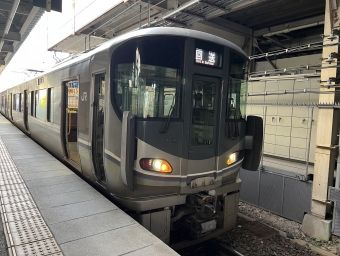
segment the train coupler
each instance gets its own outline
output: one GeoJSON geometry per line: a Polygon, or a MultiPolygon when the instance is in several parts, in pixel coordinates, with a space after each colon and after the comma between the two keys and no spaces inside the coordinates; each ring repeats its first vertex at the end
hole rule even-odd
{"type": "Polygon", "coordinates": [[[195,239],[204,236],[209,232],[216,229],[218,220],[218,216],[216,213],[216,203],[217,199],[216,196],[209,195],[201,193],[196,194],[188,196],[187,201],[188,204],[195,207],[195,213],[190,215],[186,219],[186,226],[188,227],[191,239],[195,239]]]}

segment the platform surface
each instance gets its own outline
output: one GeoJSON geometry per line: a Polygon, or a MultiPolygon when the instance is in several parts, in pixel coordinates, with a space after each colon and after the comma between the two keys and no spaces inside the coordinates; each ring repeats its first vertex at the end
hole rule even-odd
{"type": "Polygon", "coordinates": [[[18,129],[0,114],[0,181],[1,215],[4,224],[7,243],[10,255],[67,255],[71,256],[130,255],[179,255],[112,203],[73,172],[18,129]]]}

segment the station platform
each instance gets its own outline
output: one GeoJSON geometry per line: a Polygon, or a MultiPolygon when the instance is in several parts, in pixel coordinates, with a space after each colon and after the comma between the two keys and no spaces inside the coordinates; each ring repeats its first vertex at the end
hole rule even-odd
{"type": "Polygon", "coordinates": [[[104,255],[178,255],[178,254],[125,213],[36,143],[24,134],[0,114],[0,189],[1,213],[8,249],[10,255],[44,255],[95,256],[104,255]]]}

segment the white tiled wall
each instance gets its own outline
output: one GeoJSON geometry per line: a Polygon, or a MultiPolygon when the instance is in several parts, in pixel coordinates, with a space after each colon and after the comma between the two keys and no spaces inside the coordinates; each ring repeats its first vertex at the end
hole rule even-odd
{"type": "Polygon", "coordinates": [[[308,144],[310,144],[309,162],[314,162],[316,127],[316,123],[318,112],[317,107],[295,106],[289,106],[281,105],[281,103],[303,103],[318,102],[318,93],[310,93],[311,90],[317,92],[319,89],[319,78],[311,78],[313,79],[289,80],[284,80],[265,82],[250,82],[250,94],[254,93],[267,92],[267,96],[256,96],[248,98],[248,102],[256,103],[258,102],[279,103],[273,106],[251,105],[247,105],[247,115],[255,115],[263,117],[265,126],[264,149],[265,154],[303,161],[307,161],[307,154],[308,144]],[[270,92],[285,92],[294,92],[294,94],[285,93],[287,94],[274,95],[270,92]],[[311,137],[309,138],[310,132],[311,128],[311,137]],[[307,92],[303,92],[306,88],[307,92]],[[302,92],[298,94],[295,92],[302,92]]]}

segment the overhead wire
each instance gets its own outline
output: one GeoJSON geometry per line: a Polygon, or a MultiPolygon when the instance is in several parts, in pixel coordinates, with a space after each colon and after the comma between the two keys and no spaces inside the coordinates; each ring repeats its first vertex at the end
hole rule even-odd
{"type": "Polygon", "coordinates": [[[290,53],[303,50],[314,49],[333,46],[340,45],[340,42],[324,44],[324,41],[318,41],[320,42],[316,42],[300,46],[293,47],[280,50],[277,50],[266,53],[250,56],[249,57],[250,61],[251,60],[268,57],[271,56],[276,56],[278,55],[290,53]]]}
{"type": "MultiPolygon", "coordinates": [[[[138,17],[142,14],[143,14],[150,10],[148,9],[147,9],[140,13],[139,13],[135,16],[134,16],[126,21],[113,28],[98,36],[99,37],[101,37],[112,31],[121,26],[134,19],[138,17]]],[[[82,38],[77,41],[76,42],[65,49],[66,50],[70,48],[70,46],[74,45],[75,43],[79,42],[84,39],[89,35],[93,33],[93,32],[97,30],[104,25],[105,25],[105,22],[104,24],[92,31],[82,38]]],[[[127,8],[126,10],[125,10],[109,20],[106,24],[114,19],[128,10],[127,8]]],[[[152,6],[157,6],[162,3],[168,0],[163,0],[158,3],[152,6]]],[[[135,3],[135,4],[129,7],[129,9],[134,6],[141,1],[139,0],[139,1],[135,3]]],[[[81,45],[75,49],[77,50],[82,47],[84,46],[82,45],[81,45]]],[[[137,30],[139,29],[134,29],[137,30]]],[[[132,31],[134,31],[133,29],[132,31]]]]}
{"type": "Polygon", "coordinates": [[[119,13],[115,16],[110,19],[101,25],[97,28],[96,28],[89,33],[84,36],[70,45],[63,50],[67,50],[71,48],[70,47],[81,41],[87,37],[89,35],[93,33],[104,26],[109,23],[114,19],[123,14],[130,9],[139,3],[140,3],[141,0],[138,0],[137,2],[130,6],[126,9],[119,13]]]}
{"type": "MultiPolygon", "coordinates": [[[[317,42],[300,46],[293,47],[280,50],[277,50],[266,53],[250,56],[249,57],[250,60],[262,58],[266,57],[279,55],[294,52],[309,49],[319,48],[328,45],[323,45],[323,41],[319,41],[321,42],[317,42]]],[[[331,45],[333,45],[332,43],[331,45]]]]}
{"type": "MultiPolygon", "coordinates": [[[[100,37],[114,30],[124,24],[138,17],[142,14],[143,14],[148,11],[150,10],[148,9],[145,10],[137,15],[122,23],[106,32],[101,35],[100,36],[100,37]]],[[[152,6],[156,6],[168,0],[163,0],[158,3],[152,6]]]]}

